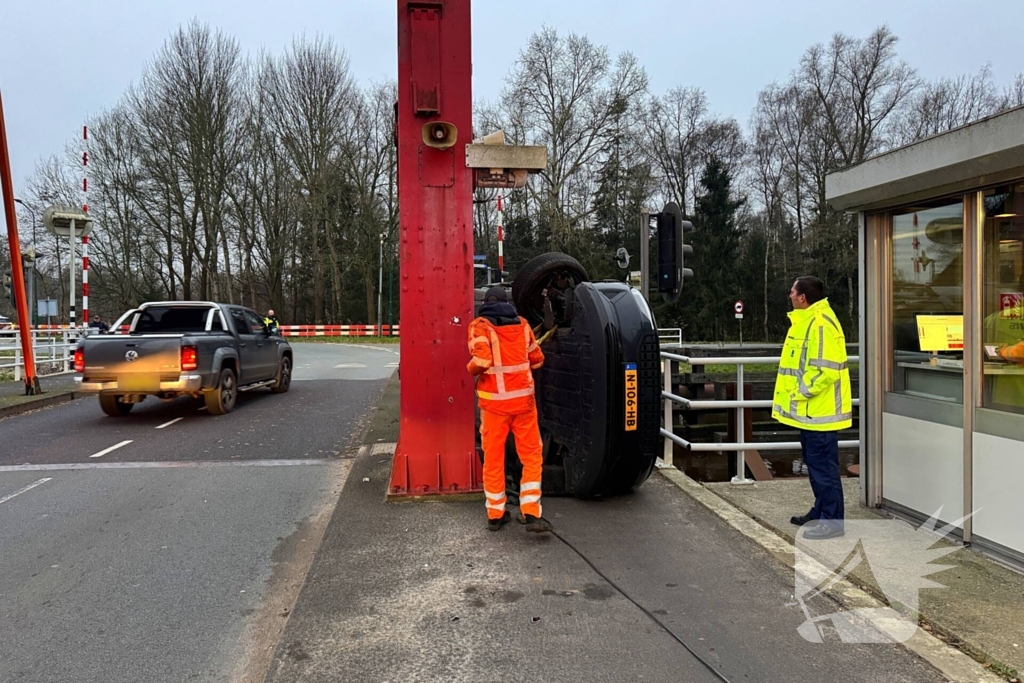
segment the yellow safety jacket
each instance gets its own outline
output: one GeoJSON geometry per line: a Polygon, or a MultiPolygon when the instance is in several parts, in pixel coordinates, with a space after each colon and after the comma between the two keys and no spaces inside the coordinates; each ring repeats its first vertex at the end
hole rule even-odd
{"type": "Polygon", "coordinates": [[[801,429],[815,431],[838,431],[852,426],[852,396],[844,333],[826,298],[804,309],[794,310],[788,314],[791,324],[783,350],[774,393],[772,417],[781,423],[801,429]]]}

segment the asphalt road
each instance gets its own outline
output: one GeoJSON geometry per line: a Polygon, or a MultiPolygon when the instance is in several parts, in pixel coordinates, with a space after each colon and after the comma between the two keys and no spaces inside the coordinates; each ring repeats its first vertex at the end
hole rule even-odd
{"type": "Polygon", "coordinates": [[[396,347],[296,344],[294,381],[288,394],[272,395],[262,390],[242,395],[234,412],[222,417],[209,416],[196,400],[146,401],[126,418],[106,418],[95,399],[84,399],[0,421],[0,634],[0,681],[67,681],[96,682],[260,680],[350,467],[353,449],[398,359],[396,347]]]}

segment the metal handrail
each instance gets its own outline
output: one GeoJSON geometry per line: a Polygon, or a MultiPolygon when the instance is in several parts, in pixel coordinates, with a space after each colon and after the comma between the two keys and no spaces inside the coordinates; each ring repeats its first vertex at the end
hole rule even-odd
{"type": "Polygon", "coordinates": [[[682,345],[682,332],[681,328],[661,328],[657,330],[659,338],[659,342],[661,346],[675,346],[677,347],[682,345]]]}
{"type": "MultiPolygon", "coordinates": [[[[38,376],[45,376],[68,373],[73,370],[73,350],[84,333],[81,328],[39,329],[30,329],[34,359],[38,376]]],[[[13,352],[11,362],[0,362],[0,370],[14,369],[14,381],[20,381],[25,367],[20,340],[20,329],[0,330],[0,352],[13,352]]]]}
{"type": "MultiPolygon", "coordinates": [[[[664,439],[662,457],[659,464],[665,467],[673,467],[673,442],[690,451],[703,452],[736,451],[736,475],[732,480],[732,484],[752,484],[754,480],[746,478],[745,452],[754,444],[745,442],[745,408],[771,408],[774,401],[746,399],[726,400],[690,400],[672,393],[671,376],[671,360],[694,365],[727,364],[737,366],[736,381],[739,395],[743,393],[745,365],[754,364],[778,364],[782,356],[736,357],[693,357],[662,351],[663,391],[662,390],[664,427],[659,431],[664,439]],[[672,428],[672,406],[676,403],[690,410],[705,410],[736,409],[736,428],[738,443],[692,443],[675,434],[672,428]]],[[[794,450],[801,448],[801,444],[794,442],[756,442],[757,451],[794,450]]],[[[839,448],[854,448],[860,445],[859,440],[839,441],[839,448]]],[[[859,362],[860,356],[848,356],[848,363],[859,362]]],[[[860,398],[851,400],[854,407],[860,407],[860,398]]]]}

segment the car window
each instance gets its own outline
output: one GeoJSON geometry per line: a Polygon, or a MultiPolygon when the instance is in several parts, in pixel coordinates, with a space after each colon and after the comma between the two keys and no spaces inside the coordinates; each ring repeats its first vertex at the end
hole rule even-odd
{"type": "Polygon", "coordinates": [[[205,331],[208,308],[175,306],[156,306],[145,308],[139,312],[139,317],[134,329],[134,333],[169,333],[200,332],[205,331]]]}
{"type": "Polygon", "coordinates": [[[245,311],[245,316],[248,322],[252,334],[262,334],[265,328],[263,320],[250,311],[245,311]]]}
{"type": "Polygon", "coordinates": [[[233,322],[236,329],[239,334],[252,334],[249,323],[246,318],[244,311],[233,307],[230,311],[233,322]]]}

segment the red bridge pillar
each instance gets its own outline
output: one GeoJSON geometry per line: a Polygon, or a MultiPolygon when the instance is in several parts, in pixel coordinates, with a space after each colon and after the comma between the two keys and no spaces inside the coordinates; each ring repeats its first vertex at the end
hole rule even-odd
{"type": "Polygon", "coordinates": [[[468,372],[467,329],[473,313],[473,268],[472,175],[465,164],[465,146],[472,140],[471,39],[470,0],[398,0],[398,187],[400,207],[401,387],[400,431],[389,490],[391,496],[482,491],[481,465],[475,451],[473,379],[468,372]]]}

